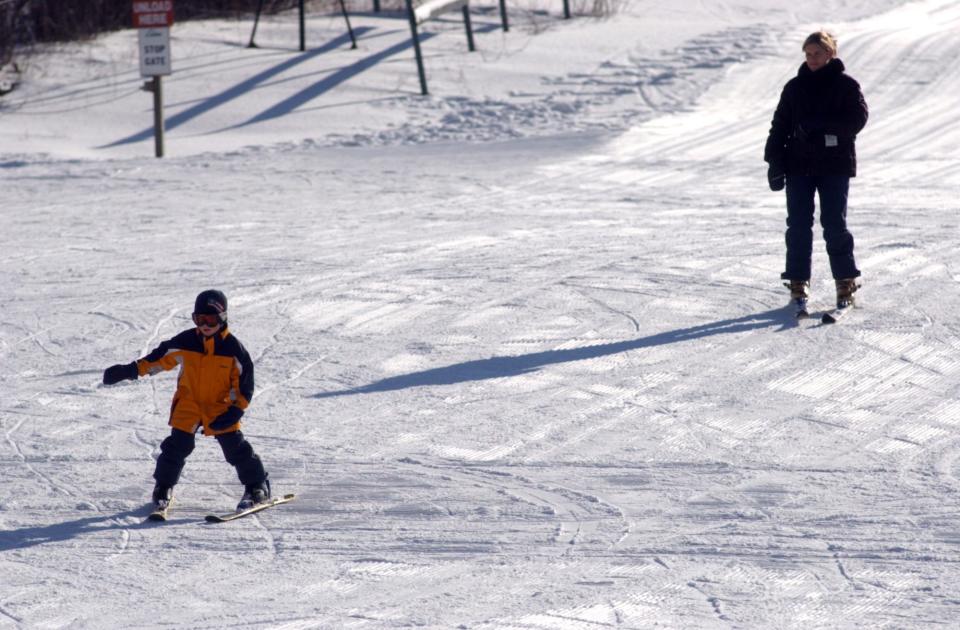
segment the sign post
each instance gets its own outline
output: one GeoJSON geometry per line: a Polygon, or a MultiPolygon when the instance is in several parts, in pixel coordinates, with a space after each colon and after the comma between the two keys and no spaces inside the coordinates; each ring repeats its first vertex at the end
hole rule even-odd
{"type": "Polygon", "coordinates": [[[172,74],[172,67],[169,30],[173,22],[173,0],[134,0],[132,6],[134,27],[138,29],[138,39],[140,55],[140,75],[153,80],[144,84],[143,89],[153,93],[154,111],[155,155],[159,158],[164,156],[164,130],[162,84],[162,76],[172,74]]]}

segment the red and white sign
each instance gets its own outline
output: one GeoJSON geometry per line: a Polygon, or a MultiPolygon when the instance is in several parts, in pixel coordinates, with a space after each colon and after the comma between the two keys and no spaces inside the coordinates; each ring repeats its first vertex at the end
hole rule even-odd
{"type": "Polygon", "coordinates": [[[173,0],[134,0],[132,5],[133,15],[133,24],[135,28],[147,28],[168,27],[173,24],[173,0]]]}

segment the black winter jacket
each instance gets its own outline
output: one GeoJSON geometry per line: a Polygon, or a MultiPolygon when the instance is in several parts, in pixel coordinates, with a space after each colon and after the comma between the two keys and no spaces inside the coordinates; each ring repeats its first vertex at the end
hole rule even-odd
{"type": "Polygon", "coordinates": [[[814,73],[803,63],[795,77],[786,83],[775,111],[765,149],[764,158],[774,169],[790,175],[843,175],[852,177],[856,175],[855,138],[867,123],[868,109],[858,82],[846,74],[843,63],[838,59],[832,59],[827,65],[814,73]]]}

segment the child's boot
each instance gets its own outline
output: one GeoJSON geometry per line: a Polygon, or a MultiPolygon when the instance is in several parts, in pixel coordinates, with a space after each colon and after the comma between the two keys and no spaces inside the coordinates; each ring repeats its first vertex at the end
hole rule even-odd
{"type": "Polygon", "coordinates": [[[173,488],[170,486],[164,486],[157,484],[154,488],[152,496],[153,503],[159,508],[162,509],[169,506],[173,497],[173,488]]]}
{"type": "Polygon", "coordinates": [[[264,481],[258,484],[253,484],[246,486],[244,494],[241,500],[237,506],[237,511],[242,511],[250,508],[257,504],[262,503],[269,500],[271,495],[269,480],[265,479],[264,481]]]}

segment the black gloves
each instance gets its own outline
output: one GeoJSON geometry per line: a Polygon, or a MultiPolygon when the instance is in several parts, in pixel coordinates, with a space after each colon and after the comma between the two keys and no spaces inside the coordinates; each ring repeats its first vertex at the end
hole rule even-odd
{"type": "Polygon", "coordinates": [[[785,176],[784,169],[777,165],[773,164],[769,165],[767,177],[769,186],[772,191],[779,191],[784,189],[785,185],[785,176]]]}
{"type": "Polygon", "coordinates": [[[124,380],[136,380],[138,377],[138,370],[136,362],[126,364],[119,364],[108,367],[104,372],[103,377],[103,384],[110,385],[117,383],[124,380]]]}
{"type": "Polygon", "coordinates": [[[210,423],[209,427],[216,431],[224,430],[229,428],[238,422],[244,414],[245,411],[235,406],[231,406],[223,413],[218,416],[210,423]]]}

